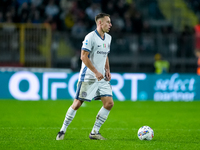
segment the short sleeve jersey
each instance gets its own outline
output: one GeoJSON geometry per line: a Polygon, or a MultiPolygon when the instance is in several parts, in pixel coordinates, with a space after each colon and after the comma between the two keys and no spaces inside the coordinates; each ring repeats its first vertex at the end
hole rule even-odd
{"type": "MultiPolygon", "coordinates": [[[[102,39],[97,30],[95,30],[86,35],[84,40],[82,44],[82,50],[88,51],[89,53],[89,58],[94,67],[103,75],[105,75],[105,65],[108,53],[110,52],[111,37],[110,35],[106,33],[104,34],[104,38],[102,39]]],[[[82,62],[81,68],[79,76],[79,81],[89,82],[90,81],[97,81],[97,80],[94,73],[82,62]]]]}

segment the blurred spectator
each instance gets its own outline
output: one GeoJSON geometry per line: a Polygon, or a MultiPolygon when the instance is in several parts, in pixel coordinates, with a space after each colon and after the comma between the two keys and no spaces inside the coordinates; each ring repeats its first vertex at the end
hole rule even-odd
{"type": "Polygon", "coordinates": [[[67,11],[67,12],[72,8],[73,2],[68,0],[60,0],[60,4],[59,4],[61,9],[63,12],[67,11]]]}
{"type": "Polygon", "coordinates": [[[8,10],[9,11],[10,11],[12,18],[13,22],[19,22],[18,19],[17,11],[15,7],[16,6],[10,6],[8,10]]]}
{"type": "Polygon", "coordinates": [[[29,6],[29,15],[28,17],[31,21],[32,19],[33,18],[35,13],[37,10],[36,6],[34,4],[31,4],[30,8],[29,6]]]}
{"type": "Polygon", "coordinates": [[[125,25],[124,21],[116,11],[112,17],[111,15],[113,25],[112,30],[112,32],[122,32],[125,27],[125,25]]]}
{"type": "Polygon", "coordinates": [[[34,24],[42,23],[41,19],[40,18],[40,12],[39,11],[35,11],[33,15],[31,23],[32,22],[34,24]]]}
{"type": "Polygon", "coordinates": [[[163,59],[161,55],[162,54],[156,54],[154,58],[155,60],[154,65],[155,69],[155,73],[157,74],[168,73],[169,71],[169,69],[170,65],[168,61],[163,59]]]}
{"type": "Polygon", "coordinates": [[[88,7],[86,8],[85,12],[88,17],[88,21],[89,25],[88,23],[90,29],[93,28],[97,27],[95,25],[95,24],[94,20],[95,16],[101,12],[101,9],[98,3],[93,3],[88,7]]]}
{"type": "Polygon", "coordinates": [[[19,17],[20,20],[18,20],[22,23],[26,23],[27,22],[30,10],[29,11],[28,3],[26,2],[24,2],[21,6],[18,11],[19,17]]]}
{"type": "Polygon", "coordinates": [[[88,16],[90,20],[94,20],[95,16],[101,12],[101,9],[98,3],[92,3],[86,10],[85,9],[86,13],[88,16]]]}
{"type": "Polygon", "coordinates": [[[73,1],[61,0],[60,5],[63,11],[60,16],[61,20],[63,20],[63,28],[69,32],[71,32],[71,30],[75,23],[75,21],[79,19],[80,9],[79,10],[78,5],[76,1],[73,1]]]}
{"type": "Polygon", "coordinates": [[[45,14],[49,17],[50,16],[54,17],[54,16],[58,15],[59,11],[59,9],[57,5],[55,5],[54,0],[50,0],[48,4],[45,9],[45,14]]]}
{"type": "Polygon", "coordinates": [[[6,14],[6,18],[5,22],[8,23],[13,23],[12,15],[11,12],[7,12],[6,14]]]}
{"type": "Polygon", "coordinates": [[[71,35],[72,33],[73,38],[79,39],[83,39],[87,32],[86,27],[82,20],[78,20],[77,22],[72,28],[71,35]]]}
{"type": "Polygon", "coordinates": [[[72,13],[70,12],[69,12],[65,15],[64,20],[65,28],[67,31],[71,31],[71,30],[75,23],[74,21],[75,19],[72,13]]]}

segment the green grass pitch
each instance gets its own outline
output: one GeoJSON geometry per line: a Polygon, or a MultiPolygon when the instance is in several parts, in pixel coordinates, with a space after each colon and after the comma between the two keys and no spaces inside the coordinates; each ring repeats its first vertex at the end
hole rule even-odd
{"type": "Polygon", "coordinates": [[[57,134],[63,122],[67,110],[73,100],[64,100],[54,101],[50,100],[46,101],[34,101],[0,100],[0,150],[27,150],[32,150],[36,149],[45,150],[59,150],[61,149],[70,150],[139,150],[195,150],[200,149],[200,101],[192,102],[158,102],[148,101],[138,102],[124,101],[126,102],[115,101],[115,104],[106,122],[102,126],[100,132],[107,140],[103,141],[89,140],[89,134],[93,126],[97,113],[103,104],[99,101],[86,102],[78,111],[74,119],[68,128],[64,140],[60,141],[55,140],[57,134]],[[154,131],[154,137],[152,141],[140,141],[137,136],[138,129],[144,125],[149,125],[154,131]]]}

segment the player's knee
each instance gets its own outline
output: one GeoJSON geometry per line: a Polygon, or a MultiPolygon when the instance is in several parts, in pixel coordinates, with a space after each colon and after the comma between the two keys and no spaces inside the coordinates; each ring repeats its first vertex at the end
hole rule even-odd
{"type": "Polygon", "coordinates": [[[111,110],[114,105],[114,103],[115,102],[111,101],[107,103],[106,103],[104,107],[105,108],[109,110],[111,110]]]}
{"type": "Polygon", "coordinates": [[[81,105],[82,105],[83,101],[78,100],[74,100],[74,101],[71,107],[75,110],[78,110],[81,105]]]}
{"type": "Polygon", "coordinates": [[[111,109],[114,105],[114,101],[113,100],[110,104],[111,109]]]}

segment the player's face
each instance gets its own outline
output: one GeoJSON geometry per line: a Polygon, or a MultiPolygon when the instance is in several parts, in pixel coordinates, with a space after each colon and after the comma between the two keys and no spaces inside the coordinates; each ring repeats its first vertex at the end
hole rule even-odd
{"type": "Polygon", "coordinates": [[[101,26],[104,33],[105,32],[109,32],[112,25],[111,22],[110,18],[107,16],[105,16],[102,20],[101,26]]]}

